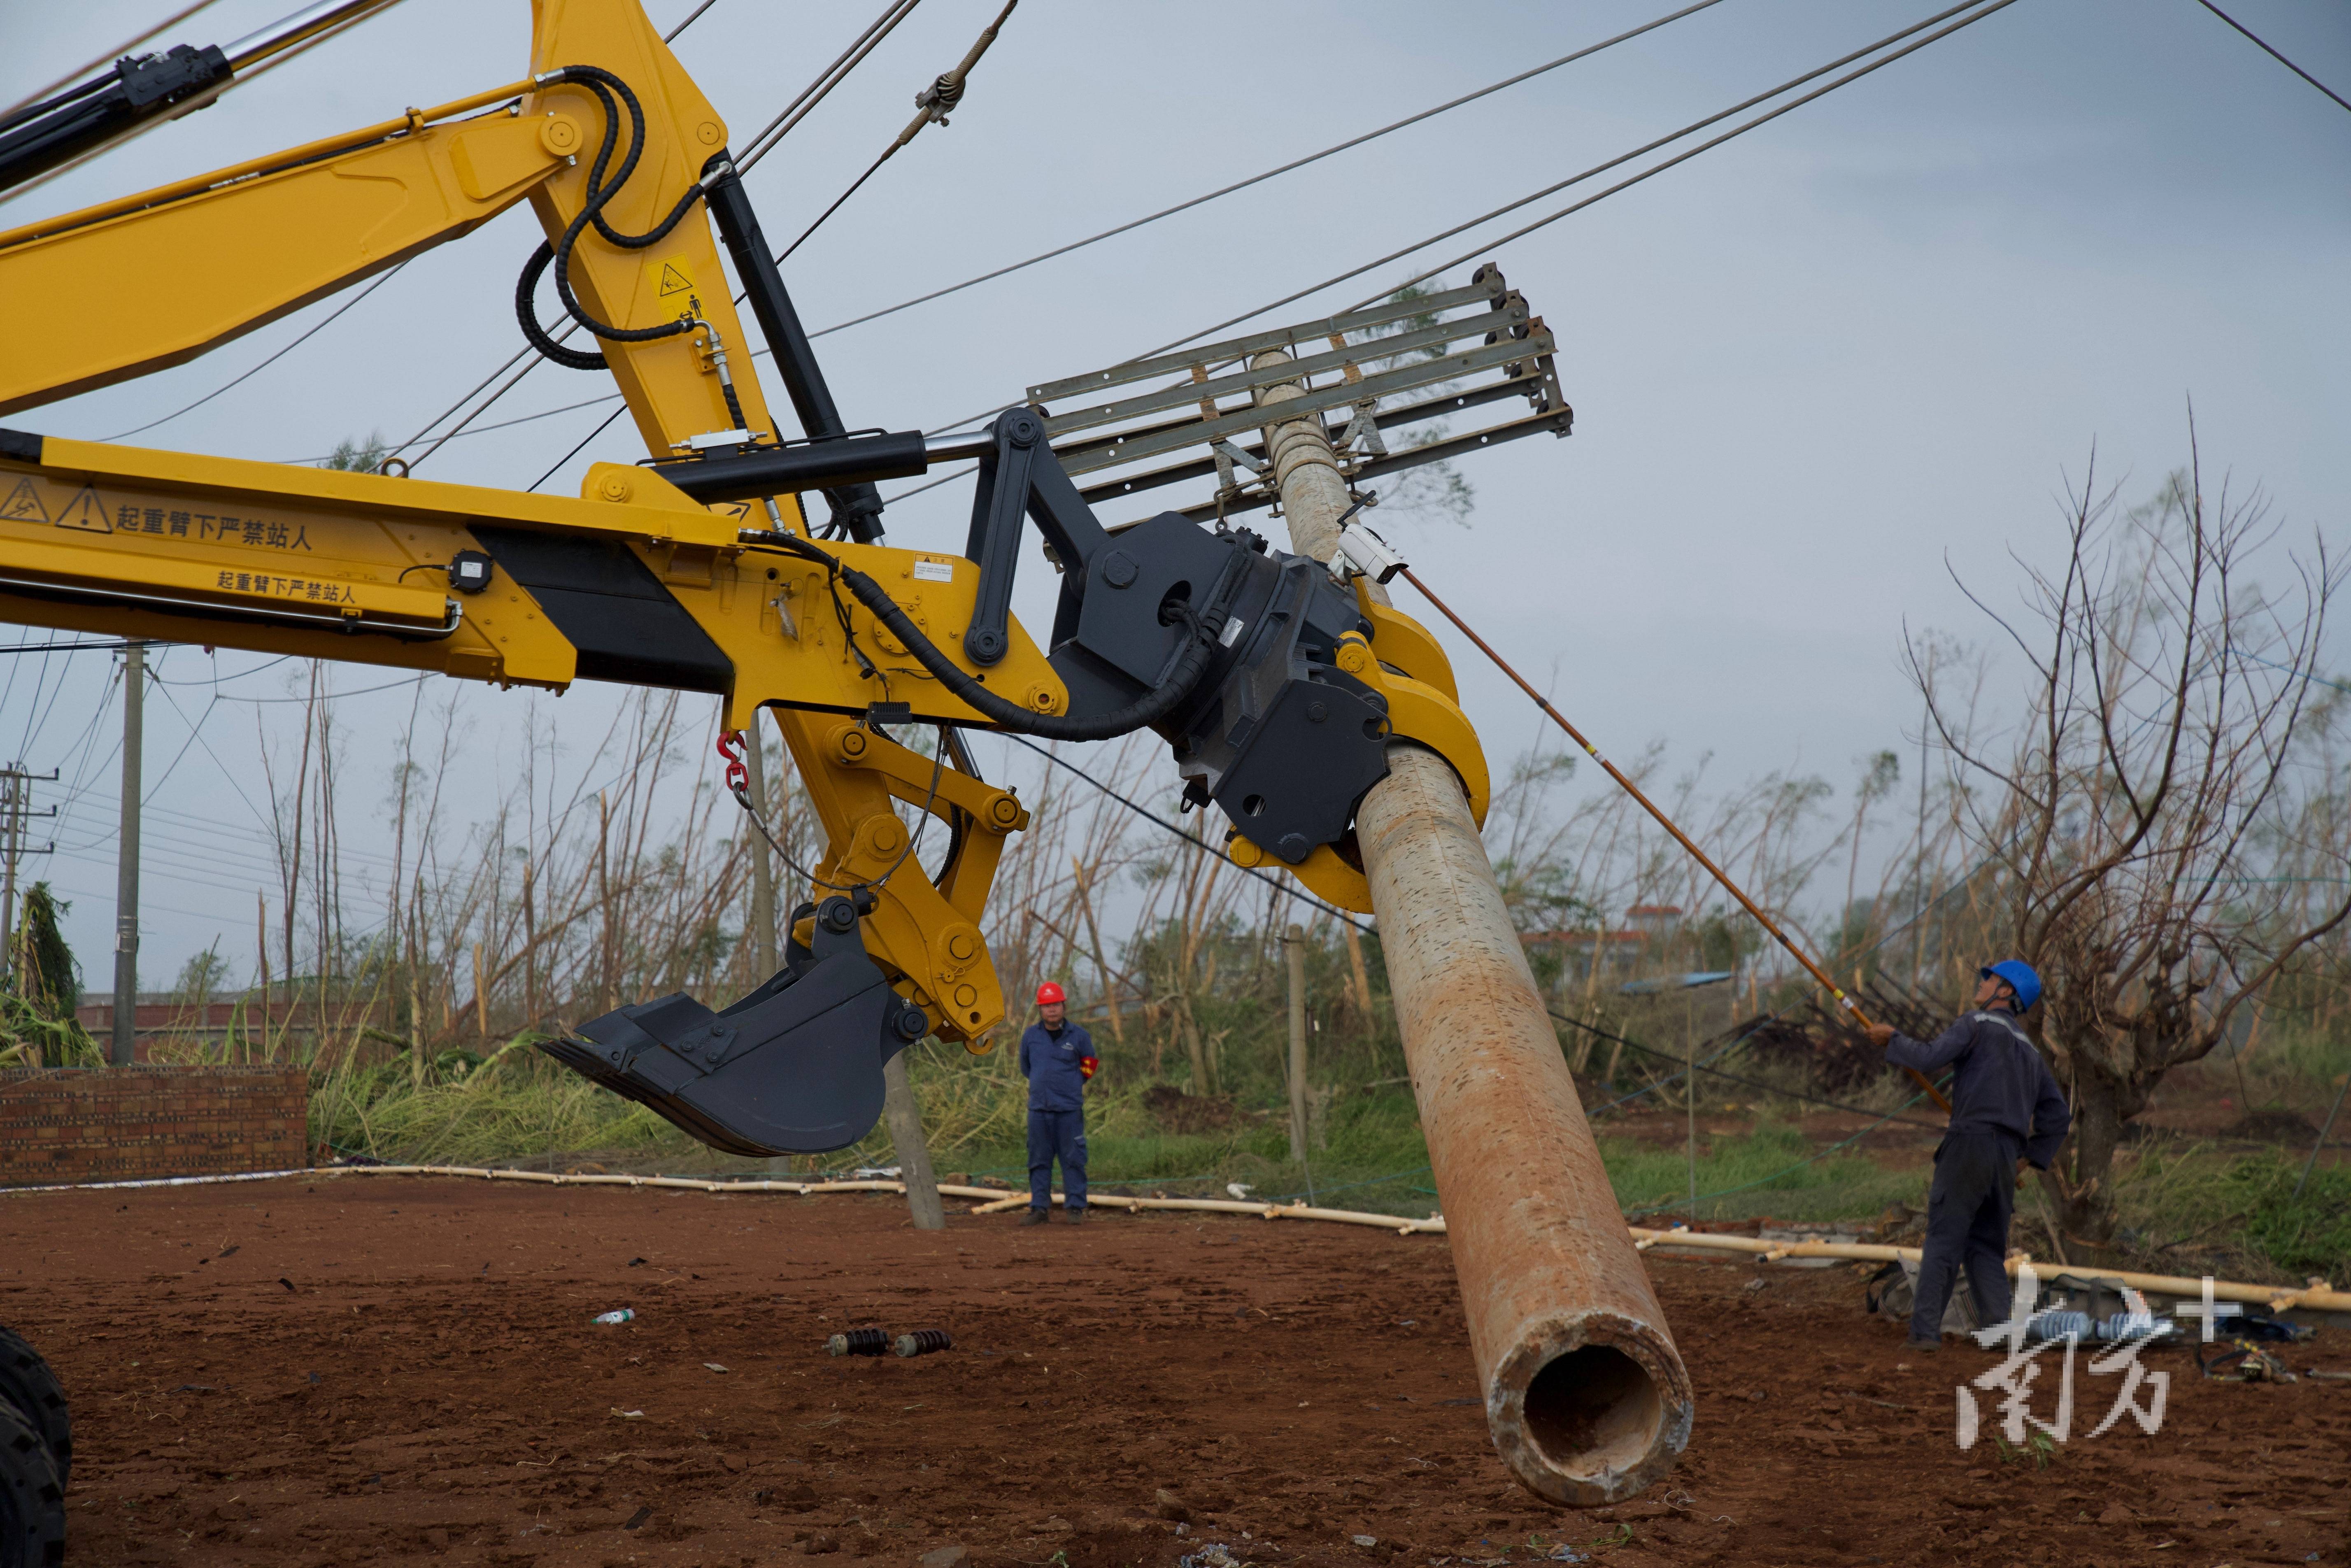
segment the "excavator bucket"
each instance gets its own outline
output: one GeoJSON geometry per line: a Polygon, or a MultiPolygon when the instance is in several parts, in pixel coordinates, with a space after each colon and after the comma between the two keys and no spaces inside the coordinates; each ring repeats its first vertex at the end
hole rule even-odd
{"type": "Polygon", "coordinates": [[[757,989],[716,1013],[682,992],[622,1009],[582,1024],[572,1037],[540,1043],[540,1050],[585,1076],[652,1109],[712,1148],[746,1156],[823,1153],[852,1145],[870,1132],[883,1106],[883,1063],[929,1030],[924,1010],[900,998],[864,948],[852,900],[834,896],[813,910],[811,946],[793,946],[787,967],[757,989]]]}

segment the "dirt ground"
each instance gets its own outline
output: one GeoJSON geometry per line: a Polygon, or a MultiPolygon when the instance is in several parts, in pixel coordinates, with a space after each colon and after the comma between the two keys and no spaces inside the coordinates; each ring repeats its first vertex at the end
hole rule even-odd
{"type": "MultiPolygon", "coordinates": [[[[975,1568],[1173,1568],[1180,1557],[1268,1565],[1595,1561],[1608,1564],[2245,1564],[2351,1562],[2351,1383],[2205,1385],[2183,1351],[2149,1354],[2173,1378],[2159,1435],[2122,1425],[2091,1440],[2120,1380],[2077,1370],[2074,1438],[2046,1469],[1953,1443],[1954,1385],[1993,1362],[1972,1349],[1907,1357],[1894,1326],[1863,1316],[1855,1274],[1656,1259],[1651,1265],[1701,1401],[1690,1449],[1667,1482],[1613,1511],[1557,1511],[1510,1482],[1488,1443],[1445,1239],[1303,1222],[1100,1215],[1081,1230],[957,1216],[943,1235],[914,1232],[895,1198],[733,1197],[378,1176],[135,1191],[0,1195],[0,1318],[46,1351],[73,1396],[72,1563],[767,1564],[805,1555],[912,1568],[925,1552],[962,1546],[975,1568]],[[828,1333],[863,1324],[950,1330],[956,1348],[921,1360],[834,1361],[820,1348],[828,1333]],[[625,1306],[635,1322],[598,1328],[591,1314],[625,1306]]],[[[2335,1329],[2288,1353],[2294,1365],[2351,1369],[2351,1334],[2335,1329]]]]}

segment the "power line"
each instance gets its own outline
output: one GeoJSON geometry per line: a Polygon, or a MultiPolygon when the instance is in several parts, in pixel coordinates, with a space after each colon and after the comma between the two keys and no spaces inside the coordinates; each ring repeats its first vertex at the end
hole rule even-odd
{"type": "Polygon", "coordinates": [[[1373,931],[1372,925],[1351,914],[1305,894],[1257,869],[1242,865],[1220,849],[1184,831],[1183,827],[1152,811],[1057,754],[1019,735],[998,731],[999,737],[1016,742],[1066,769],[1136,814],[1176,836],[1201,852],[1213,856],[1297,901],[1310,905],[1363,932],[1373,931]]]}
{"type": "Polygon", "coordinates": [[[1600,42],[1395,121],[1171,206],[952,285],[810,333],[812,339],[847,329],[1033,267],[1186,211],[1353,149],[1607,49],[1717,4],[1720,0],[1702,0],[1600,42]]]}
{"type": "MultiPolygon", "coordinates": [[[[472,437],[556,416],[580,409],[622,400],[622,393],[606,394],[505,421],[470,427],[462,433],[462,437],[472,437]]],[[[327,462],[335,454],[328,454],[277,461],[287,465],[310,465],[327,462]]]]}
{"type": "MultiPolygon", "coordinates": [[[[230,390],[258,372],[308,340],[389,281],[408,265],[413,256],[402,261],[360,293],[345,302],[326,318],[262,361],[218,388],[182,408],[162,417],[118,434],[101,438],[110,443],[123,440],[128,436],[150,430],[173,420],[230,390]]],[[[715,4],[717,0],[703,0],[701,4],[664,36],[664,43],[673,41],[681,35],[715,4]]],[[[151,37],[166,27],[202,9],[214,0],[202,0],[202,4],[193,5],[163,22],[141,37],[141,41],[147,37],[151,37]]],[[[421,439],[421,435],[403,444],[412,444],[415,439],[421,439]]],[[[493,372],[493,380],[497,372],[493,372]]],[[[394,451],[403,450],[404,446],[394,451]]],[[[442,417],[447,417],[445,413],[442,417]]]]}
{"type": "MultiPolygon", "coordinates": [[[[735,163],[738,173],[747,171],[819,105],[920,1],[894,0],[877,20],[754,140],[750,152],[735,163]]],[[[463,407],[493,382],[519,364],[521,368],[449,431],[440,436],[411,463],[411,467],[429,458],[545,361],[532,345],[527,345],[388,455],[396,455],[419,443],[436,425],[463,407]]],[[[579,326],[575,319],[554,337],[559,344],[575,334],[579,326]]],[[[702,13],[698,10],[669,36],[673,38],[702,13]]],[[[612,422],[609,419],[589,436],[590,441],[612,422]]],[[[534,489],[555,471],[551,470],[530,487],[534,489]]]]}
{"type": "Polygon", "coordinates": [[[2351,103],[2321,82],[2221,9],[2210,0],[2198,0],[2203,6],[2345,110],[2351,110],[2351,103]]]}
{"type": "Polygon", "coordinates": [[[397,276],[410,263],[404,259],[313,326],[250,369],[173,413],[123,432],[102,438],[106,443],[117,442],[167,423],[235,388],[311,339],[397,276]]]}
{"type": "Polygon", "coordinates": [[[893,0],[878,17],[747,145],[744,156],[736,163],[738,172],[747,172],[814,110],[833,88],[848,76],[913,10],[920,0],[893,0]]]}
{"type": "MultiPolygon", "coordinates": [[[[810,340],[831,335],[998,278],[1134,230],[1362,145],[1602,51],[1717,4],[1721,0],[1703,0],[1604,40],[1397,120],[1151,214],[959,282],[811,332],[810,340]]],[[[533,490],[558,473],[608,428],[613,421],[608,418],[528,487],[533,490]]],[[[500,429],[588,405],[577,403],[465,433],[470,434],[487,429],[500,429]]],[[[888,499],[893,502],[948,481],[941,478],[888,499]]],[[[754,350],[753,357],[766,357],[766,350],[754,350]]],[[[799,240],[783,253],[788,256],[799,240]]],[[[859,184],[873,172],[870,167],[859,184]]],[[[840,200],[845,201],[856,185],[840,200]]]]}
{"type": "MultiPolygon", "coordinates": [[[[1246,312],[1132,357],[1138,360],[1163,353],[1301,299],[1475,227],[1663,147],[1980,5],[1983,0],[1962,0],[1962,3],[1649,142],[1489,212],[1246,312]]],[[[1532,232],[1747,131],[2011,4],[2014,0],[1993,0],[1992,4],[1950,26],[1633,177],[1500,238],[1484,243],[1464,256],[1423,272],[1397,287],[1408,287],[1532,232]]],[[[925,433],[935,435],[993,417],[999,405],[925,433]]],[[[1362,303],[1386,298],[1395,290],[1386,289],[1362,303]]]]}
{"type": "MultiPolygon", "coordinates": [[[[1879,50],[1979,5],[1981,0],[1965,0],[1959,5],[1617,157],[1380,257],[1134,357],[1144,359],[1220,331],[1388,264],[1629,162],[1879,50]]],[[[1552,224],[1764,124],[2013,4],[2015,0],[1993,0],[1988,5],[1944,28],[1620,183],[1503,236],[1484,242],[1466,255],[1424,271],[1396,287],[1409,287],[1552,224]]],[[[1386,289],[1364,303],[1387,297],[1394,289],[1386,289]]]]}

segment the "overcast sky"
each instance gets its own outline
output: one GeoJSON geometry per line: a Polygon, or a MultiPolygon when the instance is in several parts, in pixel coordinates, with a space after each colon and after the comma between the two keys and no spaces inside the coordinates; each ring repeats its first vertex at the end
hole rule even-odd
{"type": "MultiPolygon", "coordinates": [[[[2136,498],[2185,460],[2191,396],[2206,465],[2262,486],[2292,528],[2342,538],[2351,401],[2351,118],[2191,0],[2026,0],[1750,134],[1490,255],[1552,328],[1576,429],[1472,456],[1473,518],[1394,528],[1426,575],[1613,752],[1659,740],[1729,780],[1792,767],[1850,786],[1860,757],[1916,733],[1915,702],[1897,663],[1904,625],[1981,635],[1949,570],[2001,594],[2057,540],[2056,498],[2089,454],[2136,498]]],[[[811,327],[843,320],[1220,185],[1649,20],[1666,2],[1531,5],[1022,3],[947,130],[927,130],[794,257],[786,277],[811,327]]],[[[1018,399],[1026,385],[1107,365],[1397,248],[1777,84],[1939,8],[1857,0],[1730,1],[1361,150],[1053,263],[819,341],[850,425],[931,426],[1018,399]]],[[[409,437],[518,347],[512,278],[538,235],[521,208],[420,260],[286,359],[136,443],[264,459],[313,459],[349,436],[409,437]]],[[[529,8],[519,0],[410,0],[364,27],[0,210],[5,227],[496,85],[526,67],[529,8]]],[[[142,981],[156,988],[217,934],[242,972],[255,887],[272,883],[255,813],[257,735],[280,722],[291,664],[168,653],[148,737],[151,818],[142,981]]],[[[6,659],[0,749],[72,785],[48,873],[76,902],[68,930],[95,989],[109,984],[118,704],[103,654],[6,659]]],[[[748,179],[770,236],[794,234],[898,131],[915,90],[956,59],[999,0],[929,0],[748,179]]],[[[743,143],[864,25],[871,6],[718,0],[674,46],[743,143]]],[[[169,413],[254,366],[336,308],[329,300],[172,371],[8,417],[11,426],[100,440],[169,413]]],[[[165,0],[10,7],[0,102],[18,97],[152,24],[165,0]]],[[[420,473],[518,489],[542,476],[604,417],[592,407],[451,442],[420,473]]],[[[518,705],[533,703],[586,745],[616,697],[587,685],[557,702],[433,682],[471,723],[467,777],[490,790],[510,777],[518,705]]],[[[2233,0],[2232,14],[2336,90],[2351,95],[2351,9],[2334,0],[2233,0]]],[[[372,852],[389,726],[416,695],[406,686],[348,699],[354,853],[372,852]]],[[[1534,741],[1531,709],[1449,636],[1468,710],[1498,762],[1534,741]]],[[[892,510],[893,543],[959,549],[969,490],[956,484],[892,510]]],[[[605,395],[606,378],[541,367],[485,423],[605,395]]],[[[226,42],[291,7],[291,0],[223,0],[158,41],[226,42]]],[[[1405,261],[1257,319],[1270,326],[1344,307],[1417,268],[1405,261]]],[[[642,456],[623,419],[548,484],[571,491],[589,461],[642,456]]],[[[1414,258],[1431,265],[1524,220],[1525,214],[1414,258]]],[[[352,691],[401,677],[347,668],[334,679],[352,691]]],[[[1020,603],[1032,626],[1050,618],[1035,577],[1020,603]]],[[[691,6],[659,0],[664,29],[691,6]]]]}

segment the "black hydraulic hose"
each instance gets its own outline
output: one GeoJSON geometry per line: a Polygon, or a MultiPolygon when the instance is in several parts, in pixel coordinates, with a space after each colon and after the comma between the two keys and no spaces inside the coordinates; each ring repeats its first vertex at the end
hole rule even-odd
{"type": "Polygon", "coordinates": [[[1209,667],[1224,617],[1223,603],[1234,580],[1233,564],[1228,562],[1212,592],[1207,615],[1195,612],[1187,602],[1177,601],[1169,612],[1188,628],[1186,649],[1162,684],[1119,709],[1086,718],[1040,714],[1004,698],[957,667],[913,622],[878,582],[812,543],[787,531],[745,530],[745,542],[773,547],[824,565],[945,688],[999,727],[1016,733],[1069,741],[1093,741],[1115,738],[1150,726],[1165,717],[1192,695],[1209,667]]]}
{"type": "Polygon", "coordinates": [[[610,361],[601,351],[582,351],[569,348],[555,340],[539,322],[536,315],[535,294],[538,281],[554,257],[553,246],[543,239],[527,262],[517,285],[516,306],[517,319],[528,343],[544,358],[562,367],[580,371],[601,371],[609,369],[610,361]]]}
{"type": "Polygon", "coordinates": [[[697,181],[654,227],[640,235],[623,235],[604,220],[603,209],[634,174],[646,141],[644,115],[634,93],[620,77],[601,68],[573,64],[537,78],[542,87],[568,83],[583,86],[596,96],[604,110],[604,132],[590,167],[583,206],[559,239],[533,253],[517,285],[517,309],[526,338],[541,354],[569,369],[605,369],[609,363],[601,354],[585,354],[557,345],[537,321],[531,298],[538,280],[551,258],[558,294],[566,310],[598,339],[626,342],[652,341],[692,331],[698,323],[687,316],[650,328],[624,329],[599,320],[580,304],[570,285],[569,270],[572,251],[580,235],[590,224],[609,243],[624,249],[643,249],[664,239],[706,193],[707,183],[697,181]],[[629,123],[628,144],[610,181],[605,176],[619,141],[623,108],[629,123]]]}

